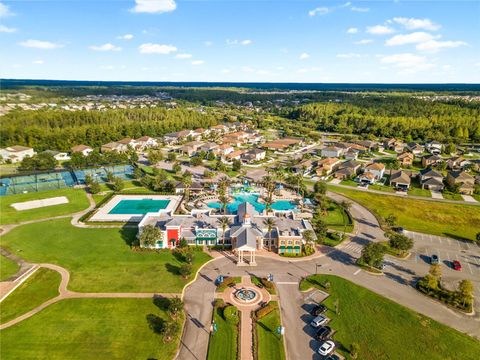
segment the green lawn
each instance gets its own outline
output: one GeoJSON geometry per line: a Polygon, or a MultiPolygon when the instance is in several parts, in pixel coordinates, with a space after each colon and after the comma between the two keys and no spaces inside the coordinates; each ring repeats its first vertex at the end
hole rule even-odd
{"type": "Polygon", "coordinates": [[[449,192],[445,191],[441,193],[443,194],[444,199],[460,201],[463,201],[463,197],[459,194],[449,192]]]}
{"type": "Polygon", "coordinates": [[[277,303],[272,301],[270,304],[275,305],[276,309],[260,319],[256,323],[256,329],[258,342],[257,346],[258,360],[269,360],[273,359],[280,360],[287,358],[285,356],[283,340],[283,336],[277,333],[277,328],[281,325],[279,309],[277,303]]]}
{"type": "Polygon", "coordinates": [[[1,214],[0,219],[0,224],[10,224],[17,223],[29,220],[40,219],[74,213],[88,208],[89,203],[84,190],[78,189],[65,188],[55,190],[43,191],[35,193],[20,194],[4,196],[0,197],[0,210],[1,214]],[[54,205],[35,209],[18,211],[9,205],[13,203],[50,198],[64,196],[68,198],[69,202],[66,204],[54,205]]]}
{"type": "Polygon", "coordinates": [[[398,221],[398,225],[410,230],[444,236],[460,237],[473,240],[480,227],[480,207],[473,205],[458,204],[446,203],[384,195],[352,190],[333,186],[329,186],[330,190],[343,194],[358,202],[373,211],[378,216],[385,217],[391,214],[396,216],[398,221]]]}
{"type": "MultiPolygon", "coordinates": [[[[67,299],[50,306],[34,316],[12,327],[2,330],[0,341],[2,352],[2,359],[6,360],[15,359],[57,360],[64,359],[148,359],[169,360],[174,358],[180,337],[181,329],[177,334],[174,340],[169,343],[164,343],[163,338],[154,332],[149,326],[149,320],[155,315],[164,320],[168,319],[168,315],[153,303],[152,299],[67,299]]],[[[179,324],[184,318],[178,318],[179,324]]]]}
{"type": "Polygon", "coordinates": [[[327,210],[327,214],[324,218],[325,223],[326,223],[328,228],[338,231],[344,231],[345,227],[345,221],[346,223],[346,233],[353,231],[353,224],[351,218],[346,214],[344,210],[339,207],[335,202],[331,202],[327,210]]]}
{"type": "Polygon", "coordinates": [[[4,323],[17,317],[31,310],[40,305],[44,302],[58,295],[58,287],[62,278],[58,272],[44,268],[40,268],[2,302],[0,314],[0,322],[4,323]]]}
{"type": "Polygon", "coordinates": [[[417,187],[412,187],[407,191],[408,195],[415,196],[431,197],[431,193],[430,190],[426,189],[422,189],[417,187]]]}
{"type": "Polygon", "coordinates": [[[480,352],[480,342],[466,335],[415,312],[364,288],[338,277],[326,275],[311,276],[312,284],[302,284],[303,289],[313,285],[317,286],[327,280],[330,282],[330,296],[325,302],[328,308],[326,315],[332,319],[329,325],[338,332],[334,335],[334,340],[341,344],[337,349],[345,356],[352,343],[356,342],[360,346],[359,359],[365,360],[390,359],[452,359],[477,359],[480,352]],[[334,310],[336,301],[338,301],[339,315],[334,310]]]}
{"type": "Polygon", "coordinates": [[[353,187],[357,187],[358,185],[358,183],[353,180],[343,180],[339,183],[342,185],[350,186],[353,187]]]}
{"type": "Polygon", "coordinates": [[[380,191],[393,193],[395,190],[393,187],[385,185],[377,184],[373,184],[368,186],[368,189],[380,191]]]}
{"type": "Polygon", "coordinates": [[[16,273],[18,271],[19,267],[16,262],[13,261],[1,255],[0,256],[0,281],[4,281],[5,280],[16,273]]]}
{"type": "Polygon", "coordinates": [[[214,309],[213,319],[217,325],[217,330],[215,333],[211,333],[210,337],[207,360],[212,360],[237,359],[238,335],[238,327],[226,321],[223,316],[223,308],[216,306],[214,309]]]}
{"type": "MultiPolygon", "coordinates": [[[[39,263],[43,262],[57,264],[66,268],[71,272],[69,289],[84,292],[180,292],[186,283],[194,277],[194,273],[187,279],[183,279],[177,272],[183,263],[167,250],[159,252],[149,251],[132,251],[129,245],[136,235],[136,228],[109,228],[89,229],[73,227],[70,223],[70,218],[25,225],[17,228],[0,238],[0,245],[31,262],[39,263]]],[[[195,253],[193,267],[195,271],[211,257],[205,253],[199,251],[195,253]]]]}

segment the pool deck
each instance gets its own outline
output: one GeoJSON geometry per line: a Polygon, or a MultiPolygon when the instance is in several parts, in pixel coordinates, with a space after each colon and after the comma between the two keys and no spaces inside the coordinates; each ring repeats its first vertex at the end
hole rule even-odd
{"type": "Polygon", "coordinates": [[[122,200],[141,200],[145,199],[156,200],[168,200],[170,201],[166,208],[158,211],[158,213],[164,212],[173,213],[177,208],[183,196],[173,195],[149,195],[116,195],[96,212],[88,221],[105,222],[140,222],[144,216],[144,214],[112,214],[108,213],[122,200]]]}

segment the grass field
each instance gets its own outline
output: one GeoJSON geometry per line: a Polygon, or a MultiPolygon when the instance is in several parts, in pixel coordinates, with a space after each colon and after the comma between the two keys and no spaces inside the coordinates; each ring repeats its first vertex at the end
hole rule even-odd
{"type": "Polygon", "coordinates": [[[215,307],[213,317],[218,329],[216,332],[211,334],[210,339],[207,360],[237,359],[238,334],[238,330],[237,326],[230,323],[225,320],[222,315],[223,311],[222,307],[215,307]]]}
{"type": "Polygon", "coordinates": [[[372,184],[374,185],[369,185],[368,189],[374,190],[386,192],[390,192],[391,193],[395,192],[395,190],[393,187],[385,185],[377,184],[372,184]]]}
{"type": "Polygon", "coordinates": [[[88,208],[89,203],[84,190],[78,189],[65,188],[55,190],[43,191],[35,193],[20,194],[4,196],[0,197],[0,210],[1,214],[0,219],[0,224],[12,224],[30,220],[40,219],[74,213],[88,208]],[[13,203],[50,198],[62,196],[67,197],[69,201],[67,204],[63,204],[28,210],[18,211],[9,205],[13,203]]]}
{"type": "MultiPolygon", "coordinates": [[[[173,342],[164,343],[162,337],[151,330],[147,318],[151,313],[165,320],[169,317],[165,312],[153,304],[152,299],[70,299],[59,302],[48,307],[36,315],[16,325],[1,331],[0,343],[2,351],[2,359],[32,359],[43,360],[72,359],[148,359],[169,360],[174,358],[180,337],[180,330],[173,342]]],[[[180,323],[184,319],[177,319],[180,323]]]]}
{"type": "Polygon", "coordinates": [[[4,281],[5,280],[16,273],[18,271],[19,267],[15,262],[1,255],[0,256],[0,281],[4,281]]]}
{"type": "Polygon", "coordinates": [[[339,231],[344,231],[345,227],[345,222],[347,223],[346,230],[347,233],[353,231],[353,224],[351,218],[347,215],[343,209],[342,209],[336,204],[332,202],[330,207],[328,209],[328,213],[324,218],[325,224],[326,222],[328,228],[339,231]]]}
{"type": "Polygon", "coordinates": [[[408,195],[415,196],[431,197],[431,191],[427,189],[423,189],[416,187],[412,187],[407,191],[408,195]]]}
{"type": "Polygon", "coordinates": [[[404,198],[396,196],[381,195],[347,189],[339,187],[329,186],[330,190],[343,194],[371,210],[378,216],[385,217],[391,214],[395,215],[398,221],[398,225],[410,230],[437,235],[457,237],[473,240],[480,227],[480,207],[474,205],[470,205],[446,203],[415,199],[404,198]]]}
{"type": "Polygon", "coordinates": [[[463,197],[459,194],[449,192],[445,191],[442,194],[444,199],[460,201],[463,201],[463,197]]]}
{"type": "MultiPolygon", "coordinates": [[[[91,292],[180,292],[185,284],[193,278],[194,273],[187,279],[183,279],[177,272],[183,263],[168,251],[154,252],[133,252],[129,245],[136,235],[136,228],[109,228],[89,229],[73,227],[70,223],[70,218],[24,225],[0,238],[0,244],[16,254],[29,261],[37,263],[43,262],[57,264],[69,270],[71,274],[69,289],[78,291],[91,292]]],[[[194,272],[205,262],[211,258],[204,252],[195,252],[193,267],[194,272]]]]}
{"type": "Polygon", "coordinates": [[[322,283],[327,279],[330,283],[330,296],[325,302],[328,308],[326,315],[332,319],[329,325],[338,332],[334,335],[334,340],[340,343],[339,351],[344,355],[348,354],[351,344],[355,342],[360,346],[359,359],[366,360],[389,359],[427,359],[432,360],[457,359],[472,360],[477,359],[480,352],[480,342],[455,330],[397,304],[364,288],[336,276],[322,275],[318,275],[308,278],[313,280],[310,284],[306,282],[302,283],[303,288],[322,283]],[[334,303],[338,300],[340,314],[336,314],[334,303]]]}
{"type": "Polygon", "coordinates": [[[58,272],[44,268],[40,268],[12,293],[1,303],[0,322],[4,323],[17,317],[31,310],[40,305],[44,302],[58,295],[58,287],[62,278],[58,272]]]}
{"type": "Polygon", "coordinates": [[[256,323],[256,329],[258,341],[257,350],[259,360],[271,360],[269,359],[281,360],[285,359],[285,355],[283,341],[283,337],[277,333],[277,329],[281,324],[278,306],[276,302],[269,302],[277,307],[276,309],[260,319],[256,323]]]}

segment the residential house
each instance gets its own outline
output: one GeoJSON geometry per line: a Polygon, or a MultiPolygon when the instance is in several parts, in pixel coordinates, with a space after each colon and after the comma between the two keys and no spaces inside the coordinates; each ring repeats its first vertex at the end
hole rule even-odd
{"type": "Polygon", "coordinates": [[[356,160],[358,157],[358,152],[353,150],[349,150],[344,154],[344,158],[347,160],[356,160]]]}
{"type": "Polygon", "coordinates": [[[337,158],[327,158],[318,161],[317,164],[316,172],[317,176],[322,177],[328,176],[334,171],[335,171],[342,161],[337,158]]]}
{"type": "Polygon", "coordinates": [[[213,126],[209,129],[211,133],[223,134],[228,132],[230,128],[222,124],[218,124],[218,125],[213,126]]]}
{"type": "Polygon", "coordinates": [[[344,152],[344,150],[339,147],[333,146],[329,146],[324,148],[321,150],[321,155],[322,157],[333,158],[338,158],[342,156],[344,152]]]}
{"type": "Polygon", "coordinates": [[[444,161],[444,159],[437,155],[429,155],[431,156],[426,156],[422,157],[422,166],[427,167],[434,166],[444,161]]]}
{"type": "Polygon", "coordinates": [[[140,150],[144,150],[150,148],[159,146],[158,145],[158,141],[155,139],[151,137],[147,136],[143,136],[135,140],[136,144],[136,149],[140,150]]]}
{"type": "Polygon", "coordinates": [[[211,152],[215,151],[219,146],[219,145],[213,142],[208,142],[206,143],[205,143],[198,148],[198,151],[204,151],[208,153],[211,152]]]}
{"type": "Polygon", "coordinates": [[[337,169],[334,173],[333,175],[335,178],[343,180],[348,179],[355,176],[359,173],[361,167],[361,163],[357,161],[353,160],[349,160],[339,164],[337,169]]]}
{"type": "Polygon", "coordinates": [[[430,141],[432,142],[427,143],[425,147],[427,151],[431,153],[433,155],[437,155],[441,154],[443,147],[443,146],[440,142],[434,141],[430,141]]]}
{"type": "Polygon", "coordinates": [[[13,146],[11,146],[1,149],[0,150],[0,157],[5,161],[9,161],[13,163],[17,163],[22,161],[25,157],[31,157],[35,155],[36,153],[33,148],[17,145],[13,146]]]}
{"type": "Polygon", "coordinates": [[[316,161],[315,161],[311,159],[307,159],[307,160],[302,161],[292,167],[292,171],[295,173],[299,173],[305,176],[306,175],[310,173],[316,165],[316,161]]]}
{"type": "Polygon", "coordinates": [[[462,194],[469,195],[473,194],[474,190],[475,178],[467,173],[463,171],[449,171],[446,180],[449,185],[453,187],[454,186],[459,185],[458,191],[462,194]]]}
{"type": "Polygon", "coordinates": [[[376,176],[372,172],[366,171],[365,172],[359,175],[358,177],[358,181],[363,184],[374,184],[376,180],[376,176]]]}
{"type": "Polygon", "coordinates": [[[464,158],[460,156],[455,156],[457,157],[453,157],[447,160],[447,168],[453,170],[460,170],[465,168],[466,166],[470,165],[470,162],[464,159],[464,158]]]}
{"type": "Polygon", "coordinates": [[[234,149],[231,145],[225,144],[221,144],[223,145],[218,146],[213,152],[217,155],[224,157],[234,151],[234,149]]]}
{"type": "Polygon", "coordinates": [[[414,154],[409,152],[404,152],[398,155],[397,156],[397,160],[402,167],[407,167],[412,165],[414,160],[414,154]]]}
{"type": "Polygon", "coordinates": [[[435,191],[442,191],[444,188],[443,179],[443,175],[437,171],[431,169],[431,168],[420,170],[419,175],[419,179],[422,189],[427,189],[435,191]]]}
{"type": "Polygon", "coordinates": [[[253,149],[248,151],[242,155],[242,160],[248,163],[250,162],[254,162],[264,160],[266,156],[266,151],[262,149],[253,149]]]}
{"type": "Polygon", "coordinates": [[[73,153],[77,152],[81,152],[84,156],[88,156],[92,151],[93,153],[93,149],[92,147],[81,144],[82,145],[77,145],[71,148],[71,152],[73,153]]]}
{"type": "Polygon", "coordinates": [[[409,151],[416,156],[418,156],[422,155],[425,150],[425,147],[415,142],[409,142],[406,147],[408,151],[409,151]]]}
{"type": "MultiPolygon", "coordinates": [[[[204,190],[204,186],[201,183],[197,182],[192,182],[192,183],[189,188],[189,192],[192,193],[198,193],[204,190]]],[[[181,194],[185,193],[186,189],[187,189],[186,185],[182,182],[181,183],[180,181],[175,184],[175,193],[177,194],[181,194]]]]}
{"type": "Polygon", "coordinates": [[[127,137],[118,141],[118,143],[125,145],[130,148],[135,149],[136,145],[137,145],[136,140],[135,140],[131,138],[127,137]]]}
{"type": "Polygon", "coordinates": [[[175,132],[164,135],[163,140],[165,143],[170,144],[174,144],[187,140],[187,138],[191,135],[192,131],[190,130],[184,130],[176,132],[175,132]]]}
{"type": "Polygon", "coordinates": [[[240,160],[245,152],[245,150],[236,150],[224,156],[225,160],[227,161],[240,160]]]}
{"type": "Polygon", "coordinates": [[[384,141],[383,146],[385,150],[396,151],[394,152],[400,153],[404,151],[405,145],[404,143],[396,139],[392,138],[384,141]]]}
{"type": "Polygon", "coordinates": [[[66,152],[62,152],[50,150],[46,150],[41,153],[51,154],[57,161],[66,161],[71,159],[66,152]]]}
{"type": "Polygon", "coordinates": [[[405,191],[409,189],[411,184],[411,179],[410,175],[406,172],[401,170],[395,170],[397,171],[392,171],[390,175],[390,185],[391,185],[397,189],[405,191]]]}
{"type": "Polygon", "coordinates": [[[110,152],[112,151],[121,152],[119,153],[128,151],[128,146],[124,144],[122,144],[118,142],[111,142],[101,146],[101,152],[110,152]]]}
{"type": "Polygon", "coordinates": [[[198,152],[200,147],[205,144],[202,142],[196,141],[193,141],[189,142],[180,147],[178,151],[189,156],[193,156],[194,155],[198,152]]]}
{"type": "Polygon", "coordinates": [[[380,180],[384,175],[385,169],[385,165],[381,163],[371,163],[365,167],[365,172],[369,172],[373,174],[376,181],[380,180]]]}
{"type": "Polygon", "coordinates": [[[370,140],[358,140],[353,142],[364,147],[369,151],[374,151],[378,150],[379,145],[378,142],[370,140]]]}

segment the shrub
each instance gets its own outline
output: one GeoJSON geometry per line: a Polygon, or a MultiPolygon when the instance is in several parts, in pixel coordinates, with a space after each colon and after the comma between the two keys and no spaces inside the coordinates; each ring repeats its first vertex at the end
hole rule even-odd
{"type": "Polygon", "coordinates": [[[274,286],[273,282],[270,281],[265,278],[261,278],[260,280],[262,284],[265,288],[265,289],[270,290],[274,290],[274,286]]]}
{"type": "Polygon", "coordinates": [[[237,325],[239,322],[239,315],[238,310],[235,306],[229,305],[230,306],[226,306],[223,310],[223,316],[226,321],[234,325],[237,325]]]}
{"type": "Polygon", "coordinates": [[[257,320],[260,319],[276,309],[275,305],[274,305],[270,303],[265,306],[259,309],[255,312],[255,317],[257,320]]]}
{"type": "Polygon", "coordinates": [[[225,288],[229,286],[230,285],[235,283],[235,278],[233,277],[227,277],[229,278],[224,278],[224,280],[220,283],[218,287],[221,288],[225,288]]]}
{"type": "Polygon", "coordinates": [[[187,278],[190,274],[191,276],[192,270],[192,266],[189,264],[185,264],[180,267],[179,272],[182,277],[187,278]]]}

